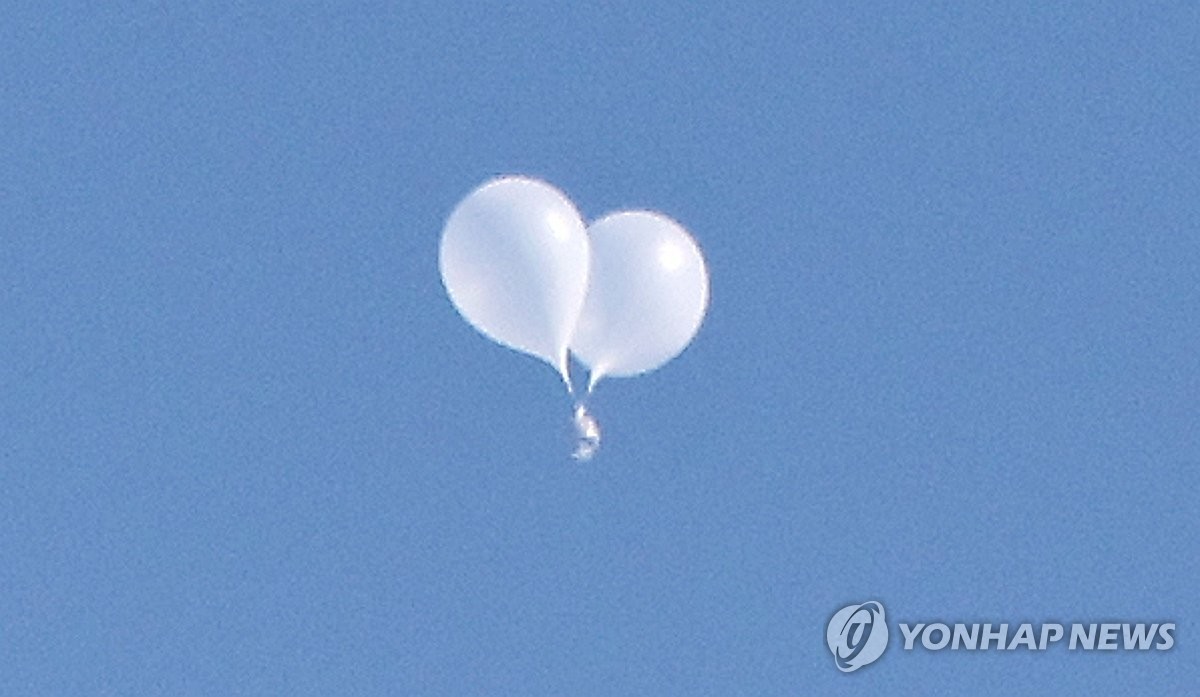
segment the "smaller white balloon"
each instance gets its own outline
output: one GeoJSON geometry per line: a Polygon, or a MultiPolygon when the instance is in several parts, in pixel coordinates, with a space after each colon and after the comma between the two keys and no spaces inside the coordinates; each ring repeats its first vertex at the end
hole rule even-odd
{"type": "Polygon", "coordinates": [[[470,324],[496,342],[538,357],[555,367],[570,388],[567,360],[568,345],[587,291],[589,263],[589,245],[585,225],[573,204],[556,188],[540,180],[511,176],[495,179],[474,190],[455,207],[442,232],[439,259],[441,278],[454,305],[470,324]]]}
{"type": "Polygon", "coordinates": [[[647,211],[629,211],[610,214],[591,224],[587,230],[591,246],[591,263],[587,296],[569,348],[590,370],[589,391],[603,376],[629,377],[658,368],[682,352],[699,330],[709,302],[709,279],[703,255],[685,228],[663,214],[647,211]]]}

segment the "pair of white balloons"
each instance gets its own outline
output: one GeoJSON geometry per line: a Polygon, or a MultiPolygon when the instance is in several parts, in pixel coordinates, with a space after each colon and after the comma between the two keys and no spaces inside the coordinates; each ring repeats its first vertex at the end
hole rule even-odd
{"type": "Polygon", "coordinates": [[[589,370],[589,393],[603,376],[628,377],[656,369],[678,355],[695,336],[706,312],[709,295],[708,275],[703,257],[692,237],[679,224],[664,215],[649,211],[625,211],[609,214],[586,226],[576,208],[563,193],[543,180],[508,175],[487,182],[466,196],[453,211],[442,233],[439,262],[442,280],[455,307],[472,326],[498,343],[542,359],[557,370],[572,393],[567,354],[574,354],[589,370]]]}

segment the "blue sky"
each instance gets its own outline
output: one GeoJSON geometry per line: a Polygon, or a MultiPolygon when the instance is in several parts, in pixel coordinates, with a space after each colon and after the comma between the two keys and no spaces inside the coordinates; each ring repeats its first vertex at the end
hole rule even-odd
{"type": "Polygon", "coordinates": [[[356,3],[148,5],[8,3],[0,30],[0,694],[589,695],[678,694],[1184,694],[1198,683],[1199,574],[1200,132],[1200,12],[1193,3],[868,3],[689,5],[526,3],[356,3]],[[501,172],[541,176],[568,192],[588,219],[630,206],[659,209],[688,226],[707,256],[713,289],[708,318],[690,349],[657,373],[601,383],[593,406],[606,431],[603,451],[586,467],[569,460],[569,403],[552,368],[486,341],[457,316],[437,277],[437,237],[453,205],[476,185],[501,172]],[[879,599],[894,621],[1177,621],[1176,648],[1154,653],[903,653],[894,641],[879,663],[842,676],[824,643],[825,624],[839,607],[879,599]]]}

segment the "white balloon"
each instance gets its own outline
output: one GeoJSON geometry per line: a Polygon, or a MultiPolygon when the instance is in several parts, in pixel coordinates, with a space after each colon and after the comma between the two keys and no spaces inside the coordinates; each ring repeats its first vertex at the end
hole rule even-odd
{"type": "Polygon", "coordinates": [[[442,280],[455,307],[471,325],[494,341],[542,359],[554,367],[570,386],[567,364],[568,345],[586,295],[589,266],[589,245],[586,228],[577,210],[562,192],[545,182],[530,178],[510,176],[489,181],[469,194],[456,206],[445,226],[441,239],[439,261],[442,280]]]}
{"type": "Polygon", "coordinates": [[[696,243],[680,224],[661,214],[644,210],[613,213],[593,223],[587,230],[591,245],[591,267],[588,293],[569,349],[591,370],[589,390],[604,376],[631,377],[658,368],[679,354],[695,336],[706,312],[709,296],[709,281],[704,259],[696,243]]]}

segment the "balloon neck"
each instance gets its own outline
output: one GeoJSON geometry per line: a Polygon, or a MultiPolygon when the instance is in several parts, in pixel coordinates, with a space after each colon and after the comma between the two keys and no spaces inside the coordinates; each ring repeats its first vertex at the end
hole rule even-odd
{"type": "Polygon", "coordinates": [[[556,368],[569,394],[573,399],[576,397],[576,393],[570,374],[566,357],[564,356],[559,362],[556,368]]]}
{"type": "Polygon", "coordinates": [[[593,370],[589,375],[585,396],[590,396],[594,389],[597,383],[601,380],[604,375],[600,370],[593,370]]]}

